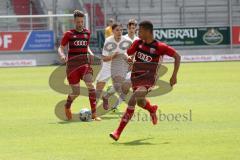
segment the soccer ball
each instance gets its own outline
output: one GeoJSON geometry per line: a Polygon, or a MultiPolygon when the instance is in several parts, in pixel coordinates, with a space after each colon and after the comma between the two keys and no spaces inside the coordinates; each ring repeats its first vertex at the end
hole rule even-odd
{"type": "Polygon", "coordinates": [[[86,108],[82,109],[81,108],[79,115],[80,120],[83,121],[91,121],[92,117],[92,114],[90,110],[86,108]]]}

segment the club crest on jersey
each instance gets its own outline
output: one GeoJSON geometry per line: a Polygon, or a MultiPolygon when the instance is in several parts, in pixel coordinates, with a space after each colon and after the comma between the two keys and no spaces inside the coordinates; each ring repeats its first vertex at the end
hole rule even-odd
{"type": "Polygon", "coordinates": [[[150,48],[150,53],[153,54],[155,53],[156,49],[154,48],[150,48]]]}
{"type": "Polygon", "coordinates": [[[86,38],[87,40],[88,36],[87,34],[86,34],[84,34],[84,38],[86,38]]]}
{"type": "Polygon", "coordinates": [[[146,62],[151,62],[152,61],[152,57],[141,52],[138,52],[137,55],[138,58],[146,62]]]}

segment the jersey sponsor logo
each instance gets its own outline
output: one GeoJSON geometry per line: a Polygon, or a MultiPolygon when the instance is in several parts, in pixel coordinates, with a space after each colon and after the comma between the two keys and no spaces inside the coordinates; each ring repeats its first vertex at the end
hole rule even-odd
{"type": "Polygon", "coordinates": [[[151,62],[152,61],[152,57],[141,52],[137,52],[137,57],[142,60],[146,62],[151,62]]]}
{"type": "Polygon", "coordinates": [[[74,42],[74,46],[87,46],[88,44],[89,43],[85,40],[77,40],[75,41],[74,42]]]}
{"type": "Polygon", "coordinates": [[[105,44],[104,49],[105,50],[109,52],[111,52],[117,48],[117,44],[112,42],[109,42],[105,44]]]}
{"type": "Polygon", "coordinates": [[[131,45],[132,43],[133,42],[129,41],[125,40],[127,41],[123,41],[119,44],[119,48],[123,50],[127,50],[131,45]]]}

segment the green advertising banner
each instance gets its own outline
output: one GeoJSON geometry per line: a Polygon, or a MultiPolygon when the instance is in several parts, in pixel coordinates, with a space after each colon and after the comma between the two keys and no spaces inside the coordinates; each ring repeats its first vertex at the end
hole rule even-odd
{"type": "Polygon", "coordinates": [[[154,29],[154,35],[157,40],[167,43],[168,45],[175,46],[196,46],[217,45],[229,45],[230,43],[230,28],[228,27],[188,27],[184,28],[158,28],[154,29]]]}
{"type": "MultiPolygon", "coordinates": [[[[199,46],[220,45],[230,45],[230,27],[224,26],[222,27],[195,27],[175,28],[154,28],[154,37],[158,40],[163,42],[171,46],[199,46]]],[[[98,40],[101,46],[103,45],[104,41],[104,35],[102,31],[98,31],[98,40]]],[[[126,33],[126,30],[124,30],[124,33],[126,33]]]]}

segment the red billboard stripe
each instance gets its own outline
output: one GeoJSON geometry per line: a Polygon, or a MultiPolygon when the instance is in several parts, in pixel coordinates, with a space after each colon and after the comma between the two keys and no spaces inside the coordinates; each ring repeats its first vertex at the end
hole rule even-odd
{"type": "Polygon", "coordinates": [[[240,26],[233,26],[232,31],[232,43],[235,45],[240,45],[240,26]]]}
{"type": "Polygon", "coordinates": [[[30,32],[1,32],[0,35],[0,51],[21,51],[21,49],[24,44],[29,33],[30,32]]]}

